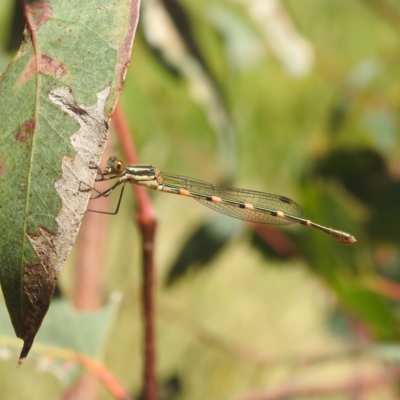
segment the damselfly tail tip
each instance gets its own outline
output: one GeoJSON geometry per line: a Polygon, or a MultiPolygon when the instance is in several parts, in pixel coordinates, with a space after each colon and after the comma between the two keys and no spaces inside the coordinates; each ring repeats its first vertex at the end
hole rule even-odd
{"type": "Polygon", "coordinates": [[[354,236],[350,235],[349,234],[349,238],[347,239],[348,240],[343,243],[348,244],[352,244],[358,241],[356,239],[354,236]]]}
{"type": "Polygon", "coordinates": [[[345,245],[350,245],[358,241],[356,239],[354,236],[344,232],[340,232],[340,236],[336,237],[336,239],[342,243],[347,244],[345,245]]]}
{"type": "Polygon", "coordinates": [[[354,244],[353,243],[357,242],[357,239],[353,236],[351,236],[350,241],[349,245],[350,244],[354,244]]]}
{"type": "Polygon", "coordinates": [[[338,241],[347,245],[349,245],[354,243],[357,241],[354,236],[348,233],[341,231],[329,229],[331,230],[328,232],[332,237],[338,241]]]}

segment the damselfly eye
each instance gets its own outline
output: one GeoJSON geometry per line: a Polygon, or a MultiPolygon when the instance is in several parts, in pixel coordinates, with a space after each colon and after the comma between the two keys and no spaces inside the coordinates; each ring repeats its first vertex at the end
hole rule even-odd
{"type": "Polygon", "coordinates": [[[112,156],[113,157],[109,157],[109,159],[107,161],[107,165],[109,168],[113,168],[116,161],[116,157],[112,156]]]}
{"type": "Polygon", "coordinates": [[[119,174],[124,171],[125,171],[125,164],[120,160],[116,158],[118,157],[112,156],[107,160],[107,166],[104,171],[104,173],[109,174],[119,174]]]}
{"type": "Polygon", "coordinates": [[[112,168],[116,173],[118,173],[125,170],[125,166],[123,162],[117,159],[114,159],[114,162],[112,168]]]}

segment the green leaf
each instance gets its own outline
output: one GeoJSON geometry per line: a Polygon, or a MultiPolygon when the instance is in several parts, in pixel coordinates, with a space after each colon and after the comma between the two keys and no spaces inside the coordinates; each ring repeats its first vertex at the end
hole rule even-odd
{"type": "Polygon", "coordinates": [[[59,272],[69,253],[80,225],[90,193],[79,191],[80,181],[93,182],[96,171],[88,168],[91,163],[98,164],[105,146],[109,119],[122,88],[138,16],[138,2],[97,0],[92,2],[52,0],[47,2],[27,1],[23,4],[27,23],[23,45],[0,79],[0,113],[2,121],[0,131],[0,281],[15,332],[24,342],[20,362],[26,357],[48,308],[59,272]]]}
{"type": "MultiPolygon", "coordinates": [[[[66,360],[71,361],[66,356],[77,354],[95,359],[101,357],[104,344],[113,325],[121,303],[121,294],[116,292],[111,295],[107,305],[95,311],[87,312],[77,311],[70,302],[58,299],[52,301],[48,312],[41,329],[36,338],[37,348],[33,350],[38,354],[44,356],[52,361],[46,363],[48,371],[54,373],[65,384],[75,378],[78,369],[62,367],[66,360]]],[[[9,338],[13,336],[12,328],[7,320],[7,313],[4,303],[0,300],[0,343],[2,358],[7,358],[14,351],[9,338]]]]}

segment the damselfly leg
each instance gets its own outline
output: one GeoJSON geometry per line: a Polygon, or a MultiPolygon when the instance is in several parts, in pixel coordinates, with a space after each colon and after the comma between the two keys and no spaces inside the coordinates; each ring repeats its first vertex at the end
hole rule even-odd
{"type": "MultiPolygon", "coordinates": [[[[118,214],[118,213],[123,195],[125,187],[125,185],[123,185],[120,193],[118,202],[116,207],[114,211],[113,212],[98,210],[91,209],[87,209],[87,211],[103,214],[111,215],[115,215],[118,214]]],[[[110,190],[106,191],[109,193],[97,191],[95,188],[94,190],[98,192],[98,195],[95,195],[97,196],[89,198],[92,200],[97,199],[101,197],[106,197],[110,195],[113,190],[115,188],[111,188],[111,192],[110,190]]]]}
{"type": "MultiPolygon", "coordinates": [[[[91,186],[84,182],[80,180],[79,191],[86,191],[90,190],[96,192],[97,194],[90,197],[90,200],[94,200],[103,197],[108,197],[114,190],[118,186],[122,184],[123,185],[120,193],[117,205],[115,211],[111,212],[91,209],[87,209],[87,211],[104,214],[111,215],[115,215],[118,213],[119,209],[122,199],[125,187],[124,182],[119,180],[109,188],[103,191],[100,190],[95,187],[91,186]],[[82,189],[82,184],[88,188],[86,189],[82,189]]],[[[96,169],[99,176],[101,177],[96,177],[95,182],[102,182],[110,180],[117,178],[117,176],[106,176],[103,172],[99,166],[93,164],[88,167],[91,169],[96,169]]]]}

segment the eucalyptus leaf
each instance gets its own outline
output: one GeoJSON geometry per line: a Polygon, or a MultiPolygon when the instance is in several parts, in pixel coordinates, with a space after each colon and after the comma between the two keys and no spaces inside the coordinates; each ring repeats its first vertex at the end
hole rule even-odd
{"type": "Polygon", "coordinates": [[[22,45],[14,59],[0,78],[0,202],[0,280],[6,303],[16,335],[24,341],[19,363],[26,357],[49,306],[58,275],[71,249],[82,219],[90,193],[80,191],[80,181],[93,182],[96,171],[89,168],[90,164],[99,164],[106,140],[109,119],[122,88],[138,17],[138,1],[118,1],[99,0],[88,2],[53,0],[43,2],[26,0],[23,5],[27,25],[22,45]]]}

